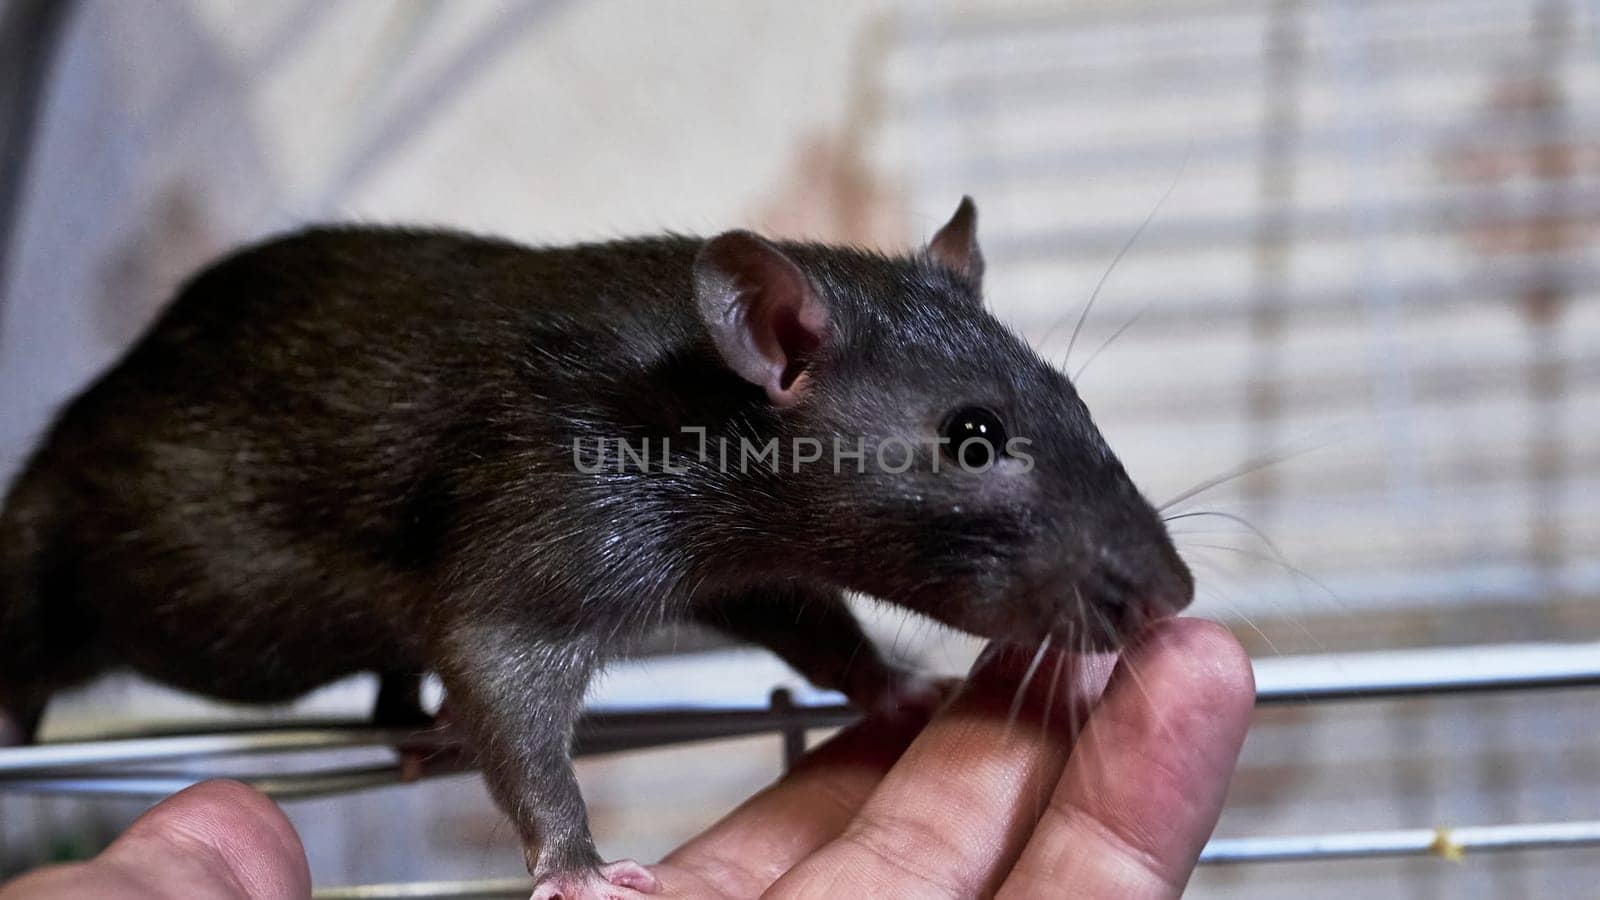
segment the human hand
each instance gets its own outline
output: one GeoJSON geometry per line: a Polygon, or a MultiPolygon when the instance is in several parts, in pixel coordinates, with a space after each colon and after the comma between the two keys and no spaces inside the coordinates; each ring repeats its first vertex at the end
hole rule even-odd
{"type": "MultiPolygon", "coordinates": [[[[811,753],[793,771],[653,867],[663,899],[771,897],[1177,897],[1217,819],[1255,698],[1248,660],[1235,640],[1218,626],[1188,618],[1157,624],[1123,655],[1097,703],[1104,667],[1079,672],[1071,688],[1052,689],[1059,667],[1046,660],[1024,694],[1015,721],[1008,715],[1028,658],[1014,653],[988,654],[933,722],[869,720],[851,727],[811,753]]],[[[308,896],[309,876],[302,847],[286,817],[262,795],[234,782],[209,782],[179,793],[146,813],[93,862],[42,869],[0,890],[0,900],[47,900],[83,896],[273,900],[308,896]]]]}
{"type": "Polygon", "coordinates": [[[794,771],[653,867],[667,896],[690,898],[790,898],[1077,897],[1162,898],[1179,897],[1218,818],[1255,701],[1252,671],[1245,652],[1225,629],[1199,619],[1159,622],[1123,654],[1100,696],[1107,665],[1080,672],[1071,690],[1050,688],[1058,669],[1048,662],[1039,667],[1014,723],[1008,714],[1031,654],[986,654],[950,703],[926,725],[866,720],[813,751],[794,771]]]}

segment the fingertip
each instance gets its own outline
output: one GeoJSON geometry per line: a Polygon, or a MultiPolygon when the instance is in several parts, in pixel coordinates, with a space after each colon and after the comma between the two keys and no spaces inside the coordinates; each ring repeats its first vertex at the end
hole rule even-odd
{"type": "Polygon", "coordinates": [[[1037,830],[1017,867],[1005,896],[1034,896],[1031,886],[1072,883],[1084,896],[1178,896],[1216,822],[1251,718],[1255,685],[1248,655],[1227,628],[1201,619],[1170,619],[1152,625],[1127,648],[1055,792],[1046,823],[1037,830]]]}
{"type": "Polygon", "coordinates": [[[1167,619],[1157,622],[1144,632],[1127,654],[1130,664],[1144,666],[1159,662],[1164,667],[1173,667],[1176,682],[1204,687],[1203,695],[1206,701],[1231,707],[1254,704],[1255,684],[1252,661],[1230,629],[1210,620],[1185,617],[1167,619]]]}
{"type": "Polygon", "coordinates": [[[110,849],[113,853],[119,845],[132,846],[145,839],[179,845],[179,851],[211,854],[246,891],[251,900],[276,900],[309,896],[311,881],[304,847],[294,827],[282,810],[262,793],[238,781],[219,779],[196,784],[162,801],[138,819],[110,849]]]}

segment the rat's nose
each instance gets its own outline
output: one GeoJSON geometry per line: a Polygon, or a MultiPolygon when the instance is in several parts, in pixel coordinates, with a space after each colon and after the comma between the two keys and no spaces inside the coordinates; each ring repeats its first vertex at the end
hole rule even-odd
{"type": "Polygon", "coordinates": [[[1131,636],[1153,621],[1175,614],[1188,606],[1193,597],[1194,585],[1192,574],[1164,533],[1159,539],[1131,547],[1102,550],[1095,564],[1080,578],[1085,599],[1095,604],[1100,618],[1111,632],[1113,640],[1118,642],[1131,636]]]}
{"type": "Polygon", "coordinates": [[[1155,566],[1144,596],[1144,602],[1149,606],[1156,617],[1175,614],[1183,610],[1192,602],[1194,591],[1194,580],[1191,572],[1170,540],[1163,535],[1163,539],[1159,542],[1157,556],[1159,561],[1155,566]]]}
{"type": "Polygon", "coordinates": [[[1108,603],[1145,608],[1154,616],[1175,614],[1188,606],[1193,596],[1193,579],[1186,565],[1173,553],[1170,558],[1156,562],[1146,559],[1129,560],[1107,559],[1089,573],[1086,579],[1094,594],[1108,603]]]}

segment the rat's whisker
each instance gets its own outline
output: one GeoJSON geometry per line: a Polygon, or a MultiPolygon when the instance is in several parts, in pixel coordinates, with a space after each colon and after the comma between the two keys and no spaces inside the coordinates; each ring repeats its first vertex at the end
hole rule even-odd
{"type": "Polygon", "coordinates": [[[1009,739],[1012,727],[1018,717],[1025,698],[1028,687],[1051,644],[1052,637],[1047,634],[1040,644],[1025,672],[1016,692],[1007,716],[1005,732],[1005,737],[1009,739]]]}
{"type": "Polygon", "coordinates": [[[1281,656],[1285,655],[1257,624],[1236,604],[1226,598],[1215,589],[1205,588],[1204,592],[1206,596],[1225,606],[1231,613],[1245,623],[1265,644],[1274,655],[1281,656]]]}
{"type": "Polygon", "coordinates": [[[1199,517],[1210,517],[1219,518],[1239,525],[1256,537],[1266,548],[1276,562],[1287,570],[1299,573],[1322,589],[1335,604],[1342,609],[1348,609],[1347,605],[1338,594],[1309,574],[1290,563],[1286,555],[1277,544],[1258,527],[1243,517],[1232,513],[1209,510],[1181,513],[1163,517],[1164,523],[1199,517]]]}
{"type": "Polygon", "coordinates": [[[1043,719],[1042,730],[1048,740],[1050,718],[1062,678],[1064,667],[1070,654],[1064,651],[1057,655],[1057,659],[1051,676],[1047,692],[1045,710],[1043,719]]]}
{"type": "MultiPolygon", "coordinates": [[[[1081,755],[1084,760],[1083,766],[1096,765],[1103,767],[1108,764],[1107,759],[1099,754],[1096,744],[1097,736],[1090,727],[1093,715],[1094,703],[1085,702],[1083,728],[1078,742],[1074,747],[1074,755],[1081,755]]],[[[1091,604],[1086,604],[1086,608],[1108,635],[1115,635],[1115,631],[1106,615],[1091,604]]],[[[1080,674],[1086,673],[1086,668],[1080,668],[1080,674]]]]}
{"type": "MultiPolygon", "coordinates": [[[[1063,675],[1063,668],[1068,658],[1068,652],[1057,653],[1057,659],[1050,678],[1041,725],[1041,744],[1048,746],[1051,736],[1049,728],[1051,716],[1063,675]]],[[[1045,793],[1048,786],[1042,778],[1035,782],[1035,815],[1042,814],[1046,801],[1045,793]]],[[[1068,753],[1070,754],[1071,743],[1068,743],[1068,753]]]]}
{"type": "MultiPolygon", "coordinates": [[[[1091,651],[1087,617],[1087,605],[1078,586],[1073,586],[1077,615],[1074,637],[1076,645],[1072,671],[1068,672],[1070,680],[1069,690],[1076,691],[1087,660],[1091,651]]],[[[1074,747],[1083,730],[1087,726],[1088,712],[1091,705],[1086,697],[1081,697],[1074,693],[1069,699],[1068,711],[1069,719],[1069,739],[1074,747]],[[1083,711],[1081,722],[1079,715],[1080,705],[1083,711]]]]}
{"type": "MultiPolygon", "coordinates": [[[[1067,347],[1062,359],[1063,369],[1069,363],[1072,351],[1078,338],[1097,299],[1112,273],[1123,258],[1139,240],[1176,188],[1187,166],[1191,146],[1186,151],[1177,171],[1167,188],[1136,229],[1119,249],[1110,262],[1093,289],[1076,322],[1067,347]]],[[[1041,340],[1041,344],[1045,343],[1059,328],[1064,321],[1064,316],[1049,328],[1041,340]]]]}
{"type": "MultiPolygon", "coordinates": [[[[1329,649],[1308,627],[1300,616],[1291,615],[1284,618],[1305,638],[1308,643],[1324,653],[1329,649]]],[[[1202,548],[1231,551],[1267,562],[1281,565],[1280,561],[1264,554],[1260,554],[1241,548],[1219,545],[1196,544],[1191,546],[1202,548]]],[[[1212,590],[1208,595],[1227,605],[1236,615],[1245,620],[1271,647],[1271,643],[1261,631],[1243,615],[1238,606],[1212,590]]],[[[1299,581],[1291,577],[1290,582],[1298,602],[1303,609],[1305,605],[1305,593],[1299,581]]],[[[1342,600],[1330,590],[1305,573],[1301,572],[1302,576],[1321,587],[1339,606],[1344,607],[1342,600]]],[[[1191,564],[1197,566],[1201,564],[1202,560],[1188,560],[1191,564]]],[[[1220,572],[1220,568],[1212,564],[1207,567],[1220,572]]],[[[1284,567],[1288,572],[1292,567],[1284,567]]]]}
{"type": "Polygon", "coordinates": [[[1170,742],[1175,741],[1175,733],[1171,727],[1157,700],[1148,688],[1136,665],[1131,657],[1124,656],[1118,663],[1124,665],[1135,686],[1144,697],[1155,714],[1156,722],[1164,737],[1170,742]]]}
{"type": "Polygon", "coordinates": [[[1262,542],[1274,555],[1281,559],[1286,559],[1281,551],[1273,541],[1258,527],[1243,517],[1233,513],[1210,510],[1184,512],[1162,517],[1162,521],[1166,523],[1200,517],[1211,517],[1220,518],[1234,523],[1246,529],[1262,542]]]}
{"type": "Polygon", "coordinates": [[[1176,540],[1180,538],[1215,537],[1235,537],[1239,535],[1240,529],[1236,527],[1225,527],[1203,528],[1184,523],[1185,524],[1176,524],[1168,528],[1168,533],[1176,540]]]}
{"type": "Polygon", "coordinates": [[[1316,587],[1343,608],[1345,604],[1341,597],[1322,581],[1302,568],[1293,565],[1287,562],[1280,556],[1262,553],[1245,548],[1219,544],[1201,543],[1185,541],[1181,543],[1182,547],[1232,552],[1248,558],[1258,560],[1279,567],[1289,574],[1304,580],[1316,587]]]}
{"type": "Polygon", "coordinates": [[[1277,448],[1247,460],[1216,476],[1204,480],[1172,497],[1156,507],[1158,512],[1164,512],[1178,504],[1222,485],[1272,466],[1325,447],[1328,443],[1324,442],[1313,445],[1296,448],[1277,448]]]}
{"type": "Polygon", "coordinates": [[[1071,380],[1074,384],[1078,383],[1091,364],[1117,339],[1139,321],[1154,303],[1153,299],[1148,301],[1132,316],[1095,349],[1081,367],[1071,376],[1071,380]]]}
{"type": "Polygon", "coordinates": [[[899,618],[894,635],[890,642],[890,647],[889,651],[891,658],[898,657],[901,652],[901,642],[907,624],[913,622],[914,614],[908,609],[901,608],[896,610],[899,614],[899,618]]]}

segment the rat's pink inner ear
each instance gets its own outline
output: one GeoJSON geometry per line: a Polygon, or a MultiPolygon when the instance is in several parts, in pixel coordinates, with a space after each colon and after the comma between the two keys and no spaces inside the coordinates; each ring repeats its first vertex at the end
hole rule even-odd
{"type": "Polygon", "coordinates": [[[713,238],[700,250],[694,265],[694,286],[699,313],[725,363],[740,376],[766,390],[774,405],[786,406],[797,402],[806,384],[805,370],[823,344],[828,330],[828,310],[803,271],[779,248],[748,231],[732,231],[713,238]]]}
{"type": "Polygon", "coordinates": [[[975,204],[969,196],[964,196],[952,218],[934,234],[927,248],[927,255],[935,262],[955,272],[975,284],[981,281],[984,269],[984,261],[977,239],[977,212],[975,204]]]}

